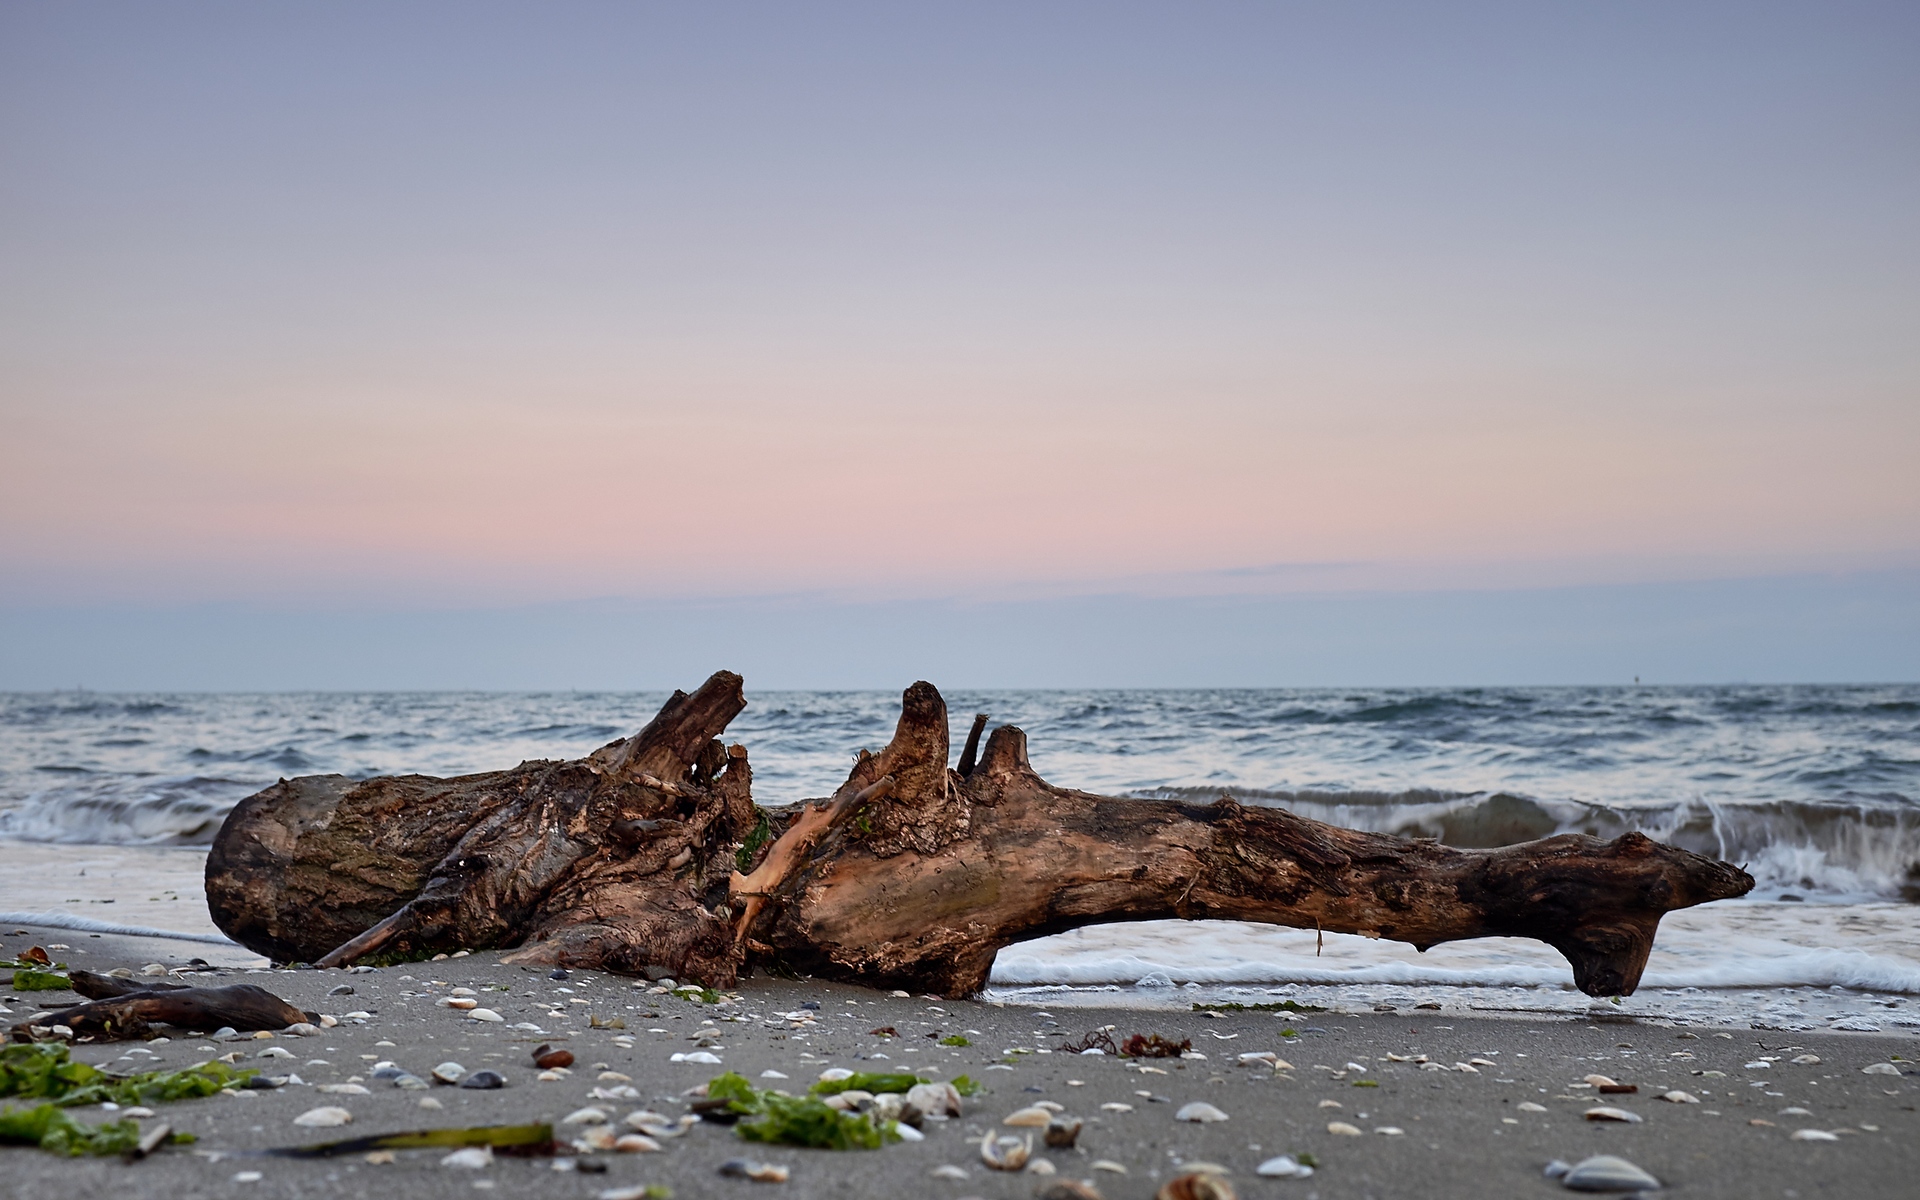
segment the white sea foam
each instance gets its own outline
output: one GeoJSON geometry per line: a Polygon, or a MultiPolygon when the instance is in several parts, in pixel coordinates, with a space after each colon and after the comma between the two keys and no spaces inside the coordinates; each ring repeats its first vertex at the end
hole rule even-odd
{"type": "Polygon", "coordinates": [[[94,933],[163,938],[237,947],[237,943],[222,935],[164,929],[145,926],[118,924],[56,911],[40,912],[0,911],[0,922],[16,925],[32,925],[94,933]]]}

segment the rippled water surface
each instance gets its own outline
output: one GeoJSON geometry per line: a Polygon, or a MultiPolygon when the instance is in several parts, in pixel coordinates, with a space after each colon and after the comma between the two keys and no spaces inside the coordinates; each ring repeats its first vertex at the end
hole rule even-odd
{"type": "MultiPolygon", "coordinates": [[[[1743,862],[1775,893],[1896,898],[1920,879],[1920,686],[958,692],[949,696],[956,746],[975,710],[1027,729],[1034,765],[1052,782],[1120,795],[1206,798],[1223,792],[1352,826],[1439,836],[1457,845],[1496,845],[1574,829],[1609,835],[1632,828],[1743,862]]],[[[406,693],[240,695],[0,694],[0,836],[41,841],[205,844],[235,801],[284,775],[418,772],[445,775],[501,768],[529,758],[571,758],[639,728],[665,699],[661,693],[406,693]]],[[[855,752],[884,745],[899,710],[897,693],[749,693],[750,705],[727,733],[751,748],[757,797],[770,805],[828,793],[842,780],[855,752]]]]}

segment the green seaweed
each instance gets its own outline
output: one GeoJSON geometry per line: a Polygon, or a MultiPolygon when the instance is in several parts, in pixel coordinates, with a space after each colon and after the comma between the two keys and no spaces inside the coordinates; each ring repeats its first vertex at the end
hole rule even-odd
{"type": "Polygon", "coordinates": [[[865,1115],[836,1109],[814,1096],[795,1097],[770,1092],[761,1094],[762,1112],[758,1115],[742,1121],[736,1126],[736,1134],[743,1140],[836,1150],[879,1149],[887,1142],[900,1140],[896,1122],[890,1121],[878,1126],[865,1115]]]}
{"type": "Polygon", "coordinates": [[[733,1072],[726,1072],[708,1082],[707,1094],[710,1099],[728,1099],[730,1110],[743,1115],[757,1114],[765,1110],[761,1094],[745,1078],[733,1072]]]}
{"type": "Polygon", "coordinates": [[[1194,1002],[1191,1011],[1198,1012],[1214,1011],[1221,1012],[1271,1012],[1318,1013],[1328,1011],[1321,1007],[1301,1004],[1292,1000],[1247,1004],[1228,1002],[1203,1004],[1194,1002]]]}
{"type": "Polygon", "coordinates": [[[938,1040],[938,1044],[944,1046],[963,1047],[972,1046],[971,1040],[963,1035],[955,1034],[938,1040]]]}
{"type": "Polygon", "coordinates": [[[473,1146],[488,1146],[503,1153],[528,1155],[551,1153],[554,1141],[551,1123],[502,1125],[420,1130],[360,1137],[300,1147],[277,1148],[265,1152],[276,1157],[311,1158],[387,1150],[473,1146]]]}
{"type": "Polygon", "coordinates": [[[973,1097],[984,1090],[982,1085],[967,1075],[963,1074],[951,1081],[951,1086],[955,1087],[956,1092],[963,1097],[973,1097]]]}
{"type": "Polygon", "coordinates": [[[1355,1087],[1370,1088],[1376,1088],[1380,1086],[1377,1080],[1364,1079],[1353,1081],[1351,1086],[1355,1087]]]}
{"type": "Polygon", "coordinates": [[[70,980],[66,975],[33,967],[23,967],[13,970],[11,986],[17,992],[35,991],[70,990],[70,980]]]}
{"type": "Polygon", "coordinates": [[[710,988],[693,985],[683,985],[674,989],[672,994],[681,999],[712,1005],[718,1005],[723,997],[717,990],[710,988]]]}
{"type": "Polygon", "coordinates": [[[117,1154],[131,1151],[137,1147],[141,1134],[136,1121],[126,1119],[90,1126],[75,1120],[53,1103],[44,1103],[32,1108],[0,1108],[0,1143],[33,1145],[52,1153],[68,1156],[117,1154]]]}
{"type": "Polygon", "coordinates": [[[0,1049],[0,1096],[50,1100],[61,1107],[107,1102],[129,1106],[204,1097],[246,1082],[257,1070],[237,1070],[223,1062],[205,1062],[178,1071],[157,1071],[125,1076],[112,1076],[86,1063],[71,1060],[67,1046],[55,1043],[11,1044],[0,1049]]]}
{"type": "Polygon", "coordinates": [[[904,1093],[916,1085],[930,1081],[925,1078],[910,1074],[898,1073],[873,1073],[857,1072],[847,1078],[838,1080],[822,1080],[809,1087],[810,1094],[818,1096],[832,1095],[851,1090],[860,1090],[875,1094],[886,1093],[904,1093]]]}
{"type": "Polygon", "coordinates": [[[736,862],[738,870],[744,874],[750,872],[753,859],[761,847],[774,838],[768,811],[755,805],[756,824],[736,852],[736,862]]]}

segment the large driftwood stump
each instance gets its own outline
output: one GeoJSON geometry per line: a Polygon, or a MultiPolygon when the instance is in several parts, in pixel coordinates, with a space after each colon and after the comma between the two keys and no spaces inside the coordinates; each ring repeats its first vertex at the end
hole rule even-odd
{"type": "Polygon", "coordinates": [[[772,840],[760,837],[744,749],[714,740],[743,705],[739,677],[721,672],[692,696],[677,693],[647,729],[572,763],[527,763],[510,771],[445,780],[410,777],[351,782],[335,776],[284,782],[242,802],[222,828],[208,862],[208,895],[217,923],[238,941],[276,958],[336,966],[373,953],[411,955],[462,947],[517,946],[509,961],[592,967],[727,986],[752,967],[957,997],[984,988],[996,952],[1015,942],[1095,923],[1162,918],[1226,918],[1384,937],[1420,946],[1482,936],[1529,936],[1559,948],[1589,995],[1629,995],[1636,987],[1664,912],[1746,893],[1754,882],[1738,868],[1629,833],[1610,842],[1572,834],[1493,850],[1468,850],[1341,828],[1224,798],[1211,805],[1105,797],[1051,786],[1030,768],[1022,731],[1003,725],[979,748],[987,718],[977,717],[957,769],[950,769],[946,704],[930,683],[908,688],[894,739],[878,754],[863,753],[834,797],[771,813],[772,840]]]}

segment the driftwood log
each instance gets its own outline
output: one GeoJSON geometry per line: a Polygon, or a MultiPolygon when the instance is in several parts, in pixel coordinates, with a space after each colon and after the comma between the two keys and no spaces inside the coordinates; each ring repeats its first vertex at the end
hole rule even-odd
{"type": "MultiPolygon", "coordinates": [[[[120,979],[81,970],[70,971],[70,986],[87,1001],[32,1022],[40,1027],[66,1026],[74,1037],[110,1041],[144,1037],[154,1025],[167,1025],[182,1029],[210,1031],[229,1026],[237,1030],[280,1030],[297,1023],[317,1021],[317,1015],[300,1011],[261,987],[243,984],[212,988],[120,979]]],[[[32,1040],[31,1027],[24,1023],[15,1026],[12,1035],[15,1040],[32,1040]]]]}
{"type": "Polygon", "coordinates": [[[1225,798],[1207,805],[1098,796],[1052,786],[1030,768],[1024,732],[976,718],[957,767],[950,768],[946,704],[930,683],[908,688],[894,739],[877,754],[862,753],[835,796],[783,810],[755,809],[745,749],[715,740],[745,703],[739,677],[721,672],[690,696],[677,692],[647,728],[575,762],[530,762],[508,771],[443,780],[414,776],[353,782],[337,776],[285,781],[240,803],[220,830],[207,864],[207,893],[216,922],[239,942],[276,959],[337,966],[371,954],[410,957],[458,948],[515,947],[508,961],[588,967],[729,986],[751,968],[950,996],[979,992],[1000,949],[1015,942],[1097,923],[1164,918],[1241,920],[1389,938],[1421,947],[1480,936],[1521,936],[1549,943],[1569,959],[1577,987],[1597,997],[1634,992],[1664,912],[1746,893],[1754,881],[1738,868],[1631,833],[1609,841],[1569,834],[1497,849],[1464,849],[1341,828],[1225,798]]]}

